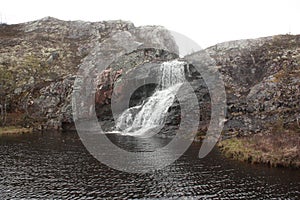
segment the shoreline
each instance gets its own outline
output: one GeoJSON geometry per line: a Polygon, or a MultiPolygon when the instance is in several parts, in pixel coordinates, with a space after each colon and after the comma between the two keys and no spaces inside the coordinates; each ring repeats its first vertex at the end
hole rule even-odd
{"type": "Polygon", "coordinates": [[[270,167],[278,167],[293,168],[300,169],[300,134],[297,132],[287,132],[280,134],[256,135],[245,137],[236,137],[229,139],[224,140],[219,142],[218,146],[222,154],[226,157],[230,159],[236,160],[253,164],[259,164],[266,165],[270,167]]]}
{"type": "MultiPolygon", "coordinates": [[[[250,136],[240,137],[235,137],[217,142],[217,146],[220,151],[226,158],[248,163],[253,164],[265,165],[271,167],[280,167],[289,168],[300,169],[300,136],[299,132],[286,131],[285,133],[277,134],[259,134],[250,136]]],[[[28,128],[13,126],[7,126],[3,127],[0,127],[0,135],[28,134],[33,132],[33,128],[28,128]]],[[[197,136],[194,140],[196,143],[201,141],[206,137],[201,135],[202,136],[197,136]]]]}
{"type": "Polygon", "coordinates": [[[3,127],[0,127],[0,137],[1,135],[16,134],[23,134],[32,133],[33,131],[33,129],[32,128],[28,128],[13,126],[7,126],[3,127]]]}

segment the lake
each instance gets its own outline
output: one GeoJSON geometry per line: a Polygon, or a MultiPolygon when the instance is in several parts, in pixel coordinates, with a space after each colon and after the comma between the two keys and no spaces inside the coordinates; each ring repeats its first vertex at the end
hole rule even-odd
{"type": "MultiPolygon", "coordinates": [[[[122,172],[109,168],[92,157],[82,144],[76,132],[61,133],[57,132],[48,132],[18,135],[0,135],[0,199],[300,199],[300,170],[270,168],[265,166],[252,165],[224,158],[216,148],[204,159],[197,158],[198,153],[201,143],[194,142],[185,154],[181,156],[179,160],[164,169],[145,174],[134,174],[122,172]]],[[[158,138],[140,139],[127,136],[109,135],[110,140],[127,150],[134,151],[147,151],[151,149],[160,147],[168,143],[169,139],[158,138]]]]}

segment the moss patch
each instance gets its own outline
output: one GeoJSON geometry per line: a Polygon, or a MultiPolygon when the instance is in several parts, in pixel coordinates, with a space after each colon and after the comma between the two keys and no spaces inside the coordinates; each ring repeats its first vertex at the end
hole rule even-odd
{"type": "Polygon", "coordinates": [[[300,168],[300,134],[296,132],[285,132],[287,133],[268,135],[256,135],[248,137],[238,138],[234,138],[222,141],[217,144],[226,157],[231,158],[236,160],[245,161],[254,164],[265,164],[272,167],[285,167],[300,168]]]}

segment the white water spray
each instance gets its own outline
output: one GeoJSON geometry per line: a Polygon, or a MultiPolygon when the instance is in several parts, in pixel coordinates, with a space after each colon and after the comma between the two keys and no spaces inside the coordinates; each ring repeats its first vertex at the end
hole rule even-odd
{"type": "Polygon", "coordinates": [[[147,136],[151,130],[160,129],[163,125],[169,108],[173,103],[177,92],[180,87],[185,80],[184,65],[185,63],[180,61],[174,60],[176,61],[165,62],[161,64],[160,69],[159,81],[160,85],[155,91],[153,95],[151,96],[140,105],[132,107],[127,109],[121,114],[117,120],[116,125],[116,131],[121,131],[121,133],[125,135],[140,136],[147,136]]]}

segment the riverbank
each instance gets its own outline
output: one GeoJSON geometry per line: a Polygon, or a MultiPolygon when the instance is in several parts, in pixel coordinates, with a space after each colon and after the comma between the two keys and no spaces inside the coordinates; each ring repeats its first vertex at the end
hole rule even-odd
{"type": "Polygon", "coordinates": [[[30,133],[34,130],[32,128],[28,128],[13,126],[10,126],[6,127],[0,127],[0,135],[7,134],[21,134],[30,133]]]}
{"type": "Polygon", "coordinates": [[[234,138],[229,139],[219,142],[218,146],[225,156],[229,158],[254,164],[263,164],[267,165],[271,167],[281,167],[300,168],[300,133],[295,131],[286,131],[285,133],[277,134],[263,134],[246,137],[234,138]]]}

